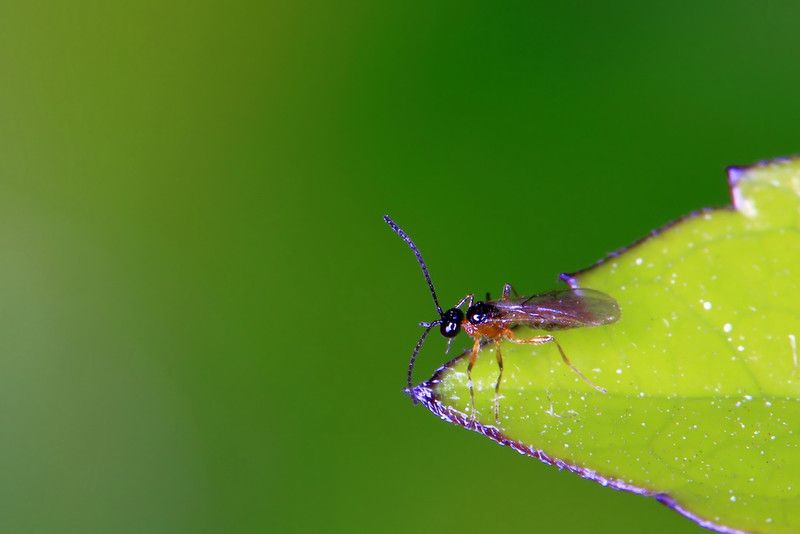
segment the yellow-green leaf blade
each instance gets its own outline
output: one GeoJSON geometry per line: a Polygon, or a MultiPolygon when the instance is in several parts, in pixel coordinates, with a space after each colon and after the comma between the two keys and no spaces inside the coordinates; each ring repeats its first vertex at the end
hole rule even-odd
{"type": "MultiPolygon", "coordinates": [[[[589,387],[563,364],[553,344],[536,347],[500,344],[505,366],[499,402],[499,422],[494,419],[495,386],[498,370],[492,343],[484,347],[473,370],[476,417],[472,422],[465,357],[456,358],[413,393],[438,415],[530,454],[616,488],[652,495],[705,526],[724,531],[800,532],[800,381],[797,347],[800,331],[800,160],[783,160],[746,169],[730,170],[735,209],[708,210],[691,216],[587,271],[566,279],[572,284],[606,291],[619,301],[623,317],[614,325],[556,332],[557,338],[577,368],[608,391],[604,396],[589,387]]],[[[520,337],[534,333],[519,329],[520,337]]]]}

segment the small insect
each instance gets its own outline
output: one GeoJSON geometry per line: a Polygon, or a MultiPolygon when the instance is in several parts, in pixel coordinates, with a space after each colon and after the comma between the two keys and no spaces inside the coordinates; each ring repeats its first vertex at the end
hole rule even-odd
{"type": "Polygon", "coordinates": [[[563,362],[587,384],[603,394],[606,390],[594,384],[573,365],[554,336],[548,334],[519,339],[515,334],[514,328],[520,326],[549,331],[582,327],[599,326],[615,322],[621,316],[618,304],[611,296],[596,290],[580,288],[557,290],[533,296],[519,296],[509,283],[503,286],[502,298],[493,301],[487,293],[486,301],[474,301],[474,294],[468,294],[453,307],[445,311],[441,307],[426,265],[419,250],[411,239],[388,215],[384,215],[384,220],[406,243],[414,253],[430,290],[439,318],[431,322],[418,323],[425,329],[414,348],[409,362],[407,378],[409,388],[413,388],[413,370],[416,358],[432,328],[438,325],[441,335],[448,339],[448,352],[454,337],[462,330],[474,340],[467,368],[472,414],[474,419],[474,392],[471,373],[484,338],[494,343],[499,372],[495,385],[494,416],[498,421],[498,401],[503,372],[503,361],[500,349],[500,341],[505,340],[518,344],[538,345],[553,342],[558,349],[563,362]],[[461,308],[466,304],[466,314],[461,308]]]}

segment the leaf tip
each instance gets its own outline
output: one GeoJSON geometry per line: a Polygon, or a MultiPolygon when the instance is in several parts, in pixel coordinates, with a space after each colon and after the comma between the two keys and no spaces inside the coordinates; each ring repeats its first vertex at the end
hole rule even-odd
{"type": "Polygon", "coordinates": [[[434,401],[435,395],[430,381],[427,381],[412,387],[403,389],[403,392],[411,398],[414,404],[422,404],[427,407],[434,401]]]}

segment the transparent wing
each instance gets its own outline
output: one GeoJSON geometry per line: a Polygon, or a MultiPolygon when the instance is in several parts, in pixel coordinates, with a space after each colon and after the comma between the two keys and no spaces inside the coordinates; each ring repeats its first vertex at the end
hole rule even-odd
{"type": "Polygon", "coordinates": [[[548,330],[572,328],[586,326],[597,326],[615,322],[620,317],[620,309],[614,298],[602,292],[590,289],[578,288],[564,289],[527,297],[522,297],[505,301],[501,300],[491,302],[501,313],[501,320],[513,324],[524,324],[537,328],[548,330]]]}

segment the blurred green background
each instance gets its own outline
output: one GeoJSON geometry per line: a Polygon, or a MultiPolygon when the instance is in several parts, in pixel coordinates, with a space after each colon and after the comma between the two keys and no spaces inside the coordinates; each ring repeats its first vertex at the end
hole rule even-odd
{"type": "MultiPolygon", "coordinates": [[[[420,331],[415,322],[436,317],[413,255],[380,219],[390,212],[424,251],[445,306],[469,292],[498,291],[505,280],[527,293],[555,287],[557,273],[583,267],[669,220],[697,208],[729,202],[723,167],[800,151],[800,35],[796,2],[626,2],[392,3],[4,2],[0,8],[0,520],[5,532],[453,532],[502,531],[691,532],[700,529],[652,500],[612,491],[546,466],[437,420],[402,394],[407,358],[420,331]]],[[[418,380],[444,361],[442,339],[432,338],[419,360],[418,380]]]]}

